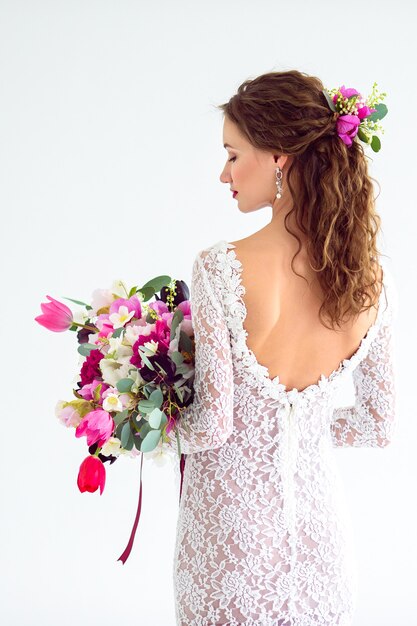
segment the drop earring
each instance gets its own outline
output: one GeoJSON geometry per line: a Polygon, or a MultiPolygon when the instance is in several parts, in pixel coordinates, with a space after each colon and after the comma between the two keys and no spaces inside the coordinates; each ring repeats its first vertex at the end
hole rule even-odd
{"type": "Polygon", "coordinates": [[[276,175],[276,183],[277,189],[276,198],[279,199],[282,197],[282,171],[280,167],[278,166],[275,171],[276,175]]]}

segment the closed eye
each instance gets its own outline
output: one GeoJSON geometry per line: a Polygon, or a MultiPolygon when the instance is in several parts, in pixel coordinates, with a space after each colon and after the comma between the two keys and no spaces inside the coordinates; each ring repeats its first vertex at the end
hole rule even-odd
{"type": "Polygon", "coordinates": [[[231,157],[233,158],[227,160],[230,162],[231,161],[235,161],[236,159],[236,157],[231,157]]]}

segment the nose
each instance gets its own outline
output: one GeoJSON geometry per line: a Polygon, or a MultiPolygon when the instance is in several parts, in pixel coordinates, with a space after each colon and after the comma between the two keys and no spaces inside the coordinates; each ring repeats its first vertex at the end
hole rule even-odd
{"type": "Polygon", "coordinates": [[[220,175],[220,182],[225,183],[229,183],[231,182],[231,178],[230,175],[227,170],[227,164],[226,164],[223,169],[220,175]]]}

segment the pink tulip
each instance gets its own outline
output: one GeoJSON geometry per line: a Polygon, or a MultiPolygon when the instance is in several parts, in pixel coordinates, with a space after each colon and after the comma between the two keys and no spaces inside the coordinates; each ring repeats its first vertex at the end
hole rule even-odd
{"type": "Polygon", "coordinates": [[[113,432],[115,426],[114,421],[108,412],[101,409],[97,409],[86,414],[77,427],[75,433],[75,437],[80,437],[86,434],[88,447],[96,443],[100,447],[104,445],[110,438],[113,432]]]}
{"type": "Polygon", "coordinates": [[[50,330],[56,332],[62,332],[69,329],[73,323],[73,317],[72,312],[66,305],[61,303],[49,296],[45,296],[52,302],[48,303],[41,303],[41,308],[44,313],[34,318],[38,323],[50,330]]]}
{"type": "Polygon", "coordinates": [[[104,489],[106,477],[106,473],[104,465],[98,457],[90,455],[84,459],[80,466],[77,481],[78,488],[82,492],[88,491],[89,492],[95,492],[100,486],[100,496],[104,489]]]}
{"type": "Polygon", "coordinates": [[[343,115],[338,117],[337,122],[337,132],[338,134],[346,145],[351,146],[352,144],[352,139],[356,136],[360,122],[361,121],[358,116],[354,115],[343,115]]]}

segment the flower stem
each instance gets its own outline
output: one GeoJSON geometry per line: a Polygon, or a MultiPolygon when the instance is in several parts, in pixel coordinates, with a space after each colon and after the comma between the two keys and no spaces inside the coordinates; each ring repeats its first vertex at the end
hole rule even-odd
{"type": "Polygon", "coordinates": [[[73,320],[72,323],[74,325],[90,330],[93,332],[97,332],[98,329],[94,327],[94,328],[90,326],[78,323],[73,320]]]}

